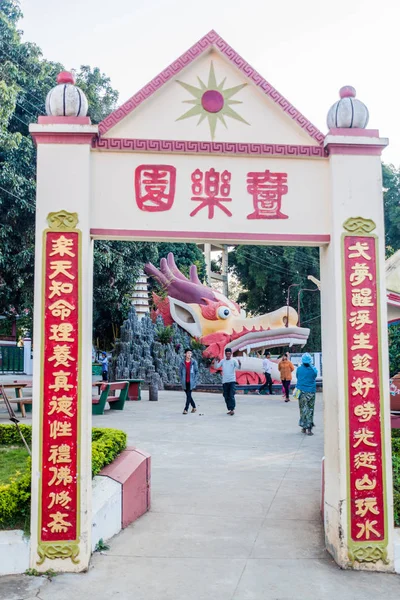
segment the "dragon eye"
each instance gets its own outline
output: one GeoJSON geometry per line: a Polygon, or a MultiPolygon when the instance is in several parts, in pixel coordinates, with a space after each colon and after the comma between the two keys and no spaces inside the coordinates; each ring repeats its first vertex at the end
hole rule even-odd
{"type": "Polygon", "coordinates": [[[219,318],[223,319],[227,319],[230,315],[231,314],[231,310],[227,307],[226,306],[222,306],[218,308],[217,314],[219,318]]]}

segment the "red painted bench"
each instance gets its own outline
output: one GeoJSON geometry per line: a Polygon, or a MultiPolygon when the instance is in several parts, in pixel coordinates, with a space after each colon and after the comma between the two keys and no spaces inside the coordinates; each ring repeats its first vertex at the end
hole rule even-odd
{"type": "Polygon", "coordinates": [[[100,396],[92,396],[92,415],[100,415],[104,414],[105,405],[108,401],[111,410],[123,410],[126,399],[127,399],[129,383],[128,381],[122,381],[124,382],[103,383],[100,388],[100,396]],[[117,391],[119,391],[119,395],[115,395],[117,391]]]}

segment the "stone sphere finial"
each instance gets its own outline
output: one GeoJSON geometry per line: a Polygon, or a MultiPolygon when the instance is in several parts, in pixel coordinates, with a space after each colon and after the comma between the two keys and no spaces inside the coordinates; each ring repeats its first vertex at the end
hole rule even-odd
{"type": "Polygon", "coordinates": [[[69,117],[86,116],[88,108],[87,98],[81,89],[75,85],[75,78],[73,74],[66,71],[61,71],[57,77],[57,86],[50,90],[46,98],[45,108],[48,116],[58,116],[69,117]]]}
{"type": "Polygon", "coordinates": [[[329,129],[334,128],[358,128],[365,129],[368,123],[369,117],[369,113],[367,107],[360,100],[356,99],[356,91],[354,87],[350,86],[343,86],[339,92],[340,98],[330,109],[327,116],[327,125],[329,129]]]}

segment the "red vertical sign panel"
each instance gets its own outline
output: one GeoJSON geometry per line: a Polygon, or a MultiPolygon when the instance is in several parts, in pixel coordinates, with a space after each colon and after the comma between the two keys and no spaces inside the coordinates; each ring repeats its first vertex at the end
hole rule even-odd
{"type": "Polygon", "coordinates": [[[79,327],[80,293],[79,270],[80,242],[79,231],[46,231],[45,236],[45,257],[44,280],[45,289],[44,316],[43,387],[42,424],[42,452],[41,511],[40,538],[41,542],[56,543],[77,540],[78,534],[78,440],[78,398],[79,327]]]}
{"type": "Polygon", "coordinates": [[[379,353],[379,327],[378,290],[376,252],[376,241],[374,237],[363,236],[344,236],[344,264],[346,315],[348,385],[347,393],[348,397],[350,498],[350,534],[352,542],[382,542],[386,536],[385,527],[385,506],[382,457],[383,443],[381,429],[381,385],[379,353]]]}

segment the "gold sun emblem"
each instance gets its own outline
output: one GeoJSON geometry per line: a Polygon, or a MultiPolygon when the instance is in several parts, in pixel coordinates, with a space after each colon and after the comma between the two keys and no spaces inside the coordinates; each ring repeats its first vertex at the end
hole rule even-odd
{"type": "Polygon", "coordinates": [[[198,76],[200,87],[196,87],[180,81],[176,81],[194,97],[194,99],[182,101],[187,104],[193,104],[193,107],[176,120],[177,121],[200,115],[198,126],[206,117],[208,120],[212,140],[214,140],[216,127],[218,119],[226,127],[225,117],[229,117],[248,125],[250,124],[238,114],[230,105],[241,104],[241,101],[230,99],[234,96],[243,88],[247,85],[246,83],[230,88],[224,89],[226,77],[217,85],[213,63],[211,62],[207,86],[198,76]]]}

